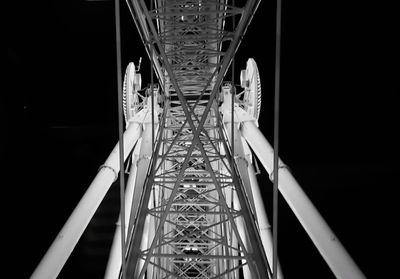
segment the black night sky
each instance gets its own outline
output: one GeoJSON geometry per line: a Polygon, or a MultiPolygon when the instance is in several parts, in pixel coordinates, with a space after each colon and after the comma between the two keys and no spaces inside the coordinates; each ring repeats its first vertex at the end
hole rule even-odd
{"type": "MultiPolygon", "coordinates": [[[[395,260],[397,256],[398,191],[400,175],[398,95],[400,91],[399,18],[392,1],[283,1],[281,89],[280,155],[333,230],[368,278],[393,278],[397,272],[395,260]]],[[[115,49],[114,6],[112,1],[55,1],[14,1],[13,6],[6,10],[8,21],[5,26],[7,38],[3,43],[6,47],[6,87],[1,95],[0,107],[2,124],[1,155],[6,166],[3,171],[3,227],[8,273],[17,279],[29,277],[117,141],[117,97],[115,49]]],[[[273,135],[273,113],[275,22],[275,2],[263,0],[236,55],[236,77],[250,56],[255,59],[260,70],[263,94],[260,128],[271,143],[273,135]]],[[[286,278],[334,278],[283,199],[280,199],[279,223],[279,255],[286,278]]],[[[100,221],[91,223],[59,278],[102,278],[107,258],[107,247],[98,248],[100,241],[110,238],[116,217],[115,208],[119,209],[118,186],[114,185],[99,214],[94,215],[100,221]],[[112,221],[106,226],[101,223],[105,220],[112,221]]],[[[142,57],[142,77],[144,86],[150,81],[149,62],[125,3],[121,0],[123,72],[129,61],[137,62],[142,57]]],[[[263,170],[259,176],[269,214],[272,207],[271,185],[263,170]]]]}

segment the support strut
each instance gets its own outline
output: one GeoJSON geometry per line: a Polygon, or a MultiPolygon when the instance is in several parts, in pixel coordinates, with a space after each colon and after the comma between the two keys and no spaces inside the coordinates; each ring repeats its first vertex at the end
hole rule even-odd
{"type": "MultiPolygon", "coordinates": [[[[323,218],[307,196],[291,173],[290,173],[281,160],[279,160],[279,190],[302,225],[318,250],[327,263],[330,268],[337,278],[365,278],[365,276],[345,249],[339,240],[323,218]]],[[[255,153],[268,173],[272,176],[273,170],[273,149],[267,140],[256,126],[253,121],[244,121],[241,126],[241,130],[244,137],[255,153]]]]}
{"type": "MultiPolygon", "coordinates": [[[[58,275],[67,260],[100,204],[113,182],[117,179],[119,170],[119,144],[117,144],[105,162],[100,168],[98,173],[82,198],[59,233],[35,270],[30,279],[55,279],[58,275]]],[[[132,123],[127,129],[124,134],[124,160],[125,160],[141,134],[141,126],[137,123],[132,123]]]]}

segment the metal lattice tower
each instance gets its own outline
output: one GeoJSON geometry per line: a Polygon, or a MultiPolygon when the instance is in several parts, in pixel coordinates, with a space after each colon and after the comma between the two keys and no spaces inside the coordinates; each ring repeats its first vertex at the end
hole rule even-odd
{"type": "Polygon", "coordinates": [[[148,43],[148,52],[152,54],[159,78],[164,82],[165,93],[168,98],[165,104],[152,163],[153,167],[145,184],[143,198],[140,203],[131,244],[128,254],[127,274],[134,274],[140,278],[147,272],[159,274],[160,278],[171,276],[179,278],[213,278],[238,276],[238,269],[246,265],[256,278],[268,278],[268,266],[250,207],[246,201],[244,189],[236,169],[232,164],[226,143],[227,139],[222,129],[223,125],[218,109],[219,86],[257,3],[250,0],[244,8],[234,7],[223,1],[157,1],[154,9],[149,10],[144,2],[132,3],[134,18],[145,15],[145,22],[136,20],[142,35],[148,43]],[[241,15],[242,20],[235,30],[224,29],[227,18],[231,18],[236,14],[241,15]],[[145,231],[151,232],[146,244],[142,236],[145,231]]]}
{"type": "MultiPolygon", "coordinates": [[[[150,85],[145,96],[140,94],[141,78],[133,63],[128,65],[124,83],[124,103],[126,126],[124,137],[125,160],[132,151],[131,165],[125,193],[126,253],[121,271],[121,227],[117,226],[105,278],[199,278],[254,279],[271,278],[272,248],[271,233],[252,165],[252,149],[268,172],[272,174],[272,148],[257,128],[261,102],[260,78],[254,59],[249,59],[246,70],[241,71],[241,85],[244,90],[238,95],[231,83],[223,83],[228,69],[260,1],[251,0],[234,2],[223,0],[159,0],[148,2],[138,0],[127,3],[158,79],[159,85],[150,85]]],[[[31,278],[55,278],[58,274],[113,181],[118,178],[118,144],[104,164],[86,193],[31,278]]],[[[280,190],[334,273],[345,278],[363,278],[362,274],[338,241],[330,241],[333,234],[281,161],[279,165],[280,190]]],[[[283,278],[280,268],[277,278],[283,278]]]]}

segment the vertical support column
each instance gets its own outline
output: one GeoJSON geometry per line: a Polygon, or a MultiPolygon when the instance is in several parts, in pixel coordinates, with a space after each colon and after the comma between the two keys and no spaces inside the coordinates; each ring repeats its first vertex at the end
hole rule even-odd
{"type": "MultiPolygon", "coordinates": [[[[223,259],[219,258],[221,259],[215,259],[217,268],[217,274],[220,274],[224,272],[224,263],[223,259]]],[[[214,226],[213,230],[216,235],[222,236],[222,229],[221,224],[217,226],[214,226]]],[[[221,244],[216,249],[214,249],[214,255],[222,255],[223,251],[221,244]]],[[[221,222],[221,216],[217,215],[214,216],[215,223],[221,222]]]]}
{"type": "MultiPolygon", "coordinates": [[[[223,219],[228,217],[216,215],[210,218],[214,218],[214,223],[218,223],[221,222],[219,226],[214,228],[216,229],[216,233],[222,237],[221,242],[227,241],[227,237],[226,233],[227,233],[226,223],[223,219]]],[[[230,266],[226,259],[222,258],[214,261],[218,262],[218,271],[216,271],[217,274],[221,274],[225,273],[230,266]]],[[[218,113],[215,109],[216,106],[213,106],[210,110],[211,117],[210,118],[210,122],[212,126],[216,127],[217,123],[215,119],[218,113]]],[[[226,255],[229,251],[223,245],[219,245],[218,249],[214,249],[214,255],[226,255]]],[[[212,139],[216,139],[218,136],[216,129],[208,129],[208,136],[212,139]]],[[[217,160],[210,162],[210,164],[214,172],[219,172],[219,164],[217,160]]],[[[210,194],[214,199],[218,200],[218,195],[216,191],[214,191],[210,194]]],[[[229,274],[225,274],[222,278],[227,279],[229,274]]],[[[222,191],[224,194],[226,192],[222,191]]]]}
{"type": "MultiPolygon", "coordinates": [[[[235,218],[235,221],[239,232],[240,238],[241,238],[244,245],[248,248],[248,243],[245,226],[245,223],[242,216],[235,218]]],[[[235,210],[242,210],[240,207],[240,203],[236,191],[234,191],[233,194],[233,205],[235,210]]],[[[249,262],[247,265],[243,266],[242,270],[243,270],[244,279],[250,279],[252,278],[251,273],[249,266],[249,262]]]]}
{"type": "MultiPolygon", "coordinates": [[[[217,259],[217,257],[214,261],[213,271],[215,274],[219,274],[223,272],[224,271],[223,264],[222,265],[223,261],[222,259],[217,259]]],[[[210,224],[215,223],[219,223],[223,217],[218,215],[210,215],[206,217],[208,218],[207,219],[210,224]]],[[[215,235],[221,235],[222,237],[221,231],[222,233],[221,227],[219,224],[218,226],[214,226],[210,229],[213,233],[215,235]]],[[[218,247],[213,249],[212,251],[212,255],[222,255],[223,251],[221,245],[218,247]]],[[[217,191],[211,191],[209,194],[212,199],[217,200],[221,199],[218,194],[217,191]]],[[[213,187],[217,187],[215,186],[208,186],[208,190],[209,190],[213,187]]],[[[220,210],[219,206],[216,210],[220,210]]]]}
{"type": "MultiPolygon", "coordinates": [[[[236,123],[233,127],[234,127],[233,136],[232,135],[232,125],[228,122],[229,123],[224,123],[224,127],[227,133],[227,137],[231,145],[235,147],[233,149],[235,153],[231,155],[235,158],[235,162],[238,168],[239,173],[245,189],[247,197],[252,208],[253,214],[255,211],[254,200],[252,190],[250,186],[250,181],[248,172],[247,167],[248,163],[245,157],[245,153],[243,147],[241,139],[241,134],[239,130],[236,123]],[[234,142],[232,144],[232,138],[234,142]]],[[[224,120],[230,118],[224,118],[224,120]]]]}
{"type": "MultiPolygon", "coordinates": [[[[153,202],[153,208],[159,206],[161,202],[160,195],[160,186],[156,183],[153,187],[153,192],[154,190],[153,197],[154,195],[153,202]]],[[[149,274],[147,278],[152,279],[157,278],[162,278],[162,274],[163,272],[160,268],[156,273],[154,270],[154,266],[152,265],[151,267],[153,270],[148,272],[150,273],[149,274]]],[[[151,216],[151,225],[150,230],[153,234],[150,238],[150,239],[154,239],[154,233],[155,231],[158,226],[158,218],[151,216]]],[[[161,264],[161,258],[157,258],[154,260],[156,264],[160,266],[161,264]]],[[[160,248],[161,247],[156,247],[157,253],[161,253],[160,248]]],[[[157,165],[159,164],[161,160],[159,158],[157,161],[157,165]]],[[[159,152],[159,157],[161,153],[162,152],[159,152]]],[[[159,172],[155,174],[157,175],[159,172]]]]}
{"type": "MultiPolygon", "coordinates": [[[[230,246],[235,248],[237,249],[230,249],[230,255],[233,256],[237,256],[239,255],[237,250],[238,246],[238,242],[235,235],[232,231],[232,227],[228,225],[228,242],[230,246]]],[[[224,189],[226,202],[229,208],[233,207],[232,206],[233,198],[233,188],[234,187],[230,186],[224,189]]],[[[239,263],[237,259],[233,259],[232,261],[231,259],[231,268],[236,268],[239,264],[239,263]]],[[[233,272],[233,276],[234,275],[232,279],[239,279],[239,270],[237,269],[233,272]]]]}
{"type": "MultiPolygon", "coordinates": [[[[150,165],[150,161],[153,153],[152,133],[156,133],[158,130],[158,122],[155,126],[149,120],[149,115],[147,115],[144,125],[144,129],[141,144],[139,157],[137,161],[137,174],[135,184],[131,211],[130,215],[130,219],[128,231],[129,235],[131,234],[134,225],[136,221],[136,217],[140,201],[141,200],[150,165]],[[154,127],[156,131],[152,132],[153,128],[154,127]]],[[[143,225],[144,227],[141,243],[139,247],[133,247],[130,249],[141,249],[142,251],[148,249],[148,242],[153,240],[150,237],[150,224],[151,220],[150,215],[147,215],[143,225]]],[[[144,261],[138,258],[138,268],[135,272],[135,278],[139,276],[140,271],[143,267],[144,261]]],[[[151,192],[148,207],[152,204],[153,200],[153,189],[151,192]]]]}
{"type": "MultiPolygon", "coordinates": [[[[229,246],[234,247],[229,249],[229,255],[232,256],[238,256],[239,254],[237,250],[238,246],[238,242],[235,235],[233,231],[232,225],[228,222],[227,227],[227,233],[228,233],[227,237],[229,246]]],[[[233,208],[233,186],[228,186],[223,189],[225,196],[226,203],[228,207],[229,208],[233,208]]],[[[226,175],[230,174],[224,164],[221,162],[219,166],[219,170],[221,174],[226,175]]],[[[230,268],[237,268],[240,262],[236,259],[231,259],[230,262],[230,268]]],[[[228,279],[239,279],[239,269],[235,269],[232,274],[233,276],[228,279]]],[[[224,157],[226,156],[226,152],[224,147],[222,143],[220,143],[220,147],[219,149],[222,156],[224,157]]],[[[223,181],[226,182],[228,181],[223,181]]]]}
{"type": "MultiPolygon", "coordinates": [[[[325,260],[336,277],[341,278],[350,278],[354,279],[361,278],[366,278],[348,253],[302,189],[290,172],[284,166],[280,160],[278,173],[279,181],[279,190],[302,225],[320,253],[325,260]]],[[[252,121],[246,121],[242,123],[242,134],[260,160],[267,172],[271,175],[273,172],[273,149],[269,143],[252,121]]]]}
{"type": "MultiPolygon", "coordinates": [[[[119,144],[117,144],[96,176],[86,192],[61,230],[40,263],[32,274],[31,279],[47,279],[56,278],[73,250],[104,197],[113,182],[117,179],[119,170],[119,144]]],[[[127,129],[124,134],[124,161],[130,152],[141,134],[141,127],[138,123],[133,123],[127,127],[127,129]]]]}
{"type": "MultiPolygon", "coordinates": [[[[118,279],[122,262],[121,259],[122,252],[121,251],[121,227],[120,220],[121,216],[119,216],[116,226],[112,246],[110,250],[109,258],[106,269],[104,279],[118,279]]],[[[129,176],[127,182],[125,196],[125,212],[130,213],[131,209],[132,202],[137,171],[137,161],[139,157],[139,153],[141,144],[141,139],[139,139],[134,149],[132,157],[132,163],[129,176]]],[[[125,215],[126,224],[128,224],[130,218],[129,213],[125,215]]],[[[127,226],[125,234],[127,239],[129,239],[128,233],[128,228],[127,226]]]]}
{"type": "MultiPolygon", "coordinates": [[[[148,214],[145,219],[145,221],[143,225],[144,227],[143,231],[141,244],[140,246],[140,250],[143,251],[147,249],[148,247],[149,241],[151,241],[149,237],[150,217],[148,214]]],[[[145,260],[140,258],[141,259],[137,259],[138,263],[134,278],[139,278],[139,275],[142,269],[145,262],[145,260]]],[[[149,266],[151,265],[150,263],[149,266]]]]}
{"type": "MultiPolygon", "coordinates": [[[[260,232],[260,236],[264,247],[264,250],[268,259],[269,265],[272,266],[273,258],[273,241],[272,236],[271,227],[269,223],[261,193],[254,170],[253,166],[249,161],[248,170],[251,186],[254,196],[254,202],[256,210],[256,215],[259,228],[260,232]]],[[[282,270],[278,260],[278,264],[277,279],[283,279],[282,270]]]]}
{"type": "MultiPolygon", "coordinates": [[[[152,132],[152,125],[148,123],[143,124],[144,128],[141,144],[139,157],[137,161],[137,174],[135,184],[131,210],[130,214],[130,218],[128,231],[129,235],[132,231],[138,208],[147,174],[150,162],[150,159],[153,153],[152,148],[151,136],[152,132]]],[[[157,124],[156,129],[159,128],[157,124]]]]}
{"type": "MultiPolygon", "coordinates": [[[[147,218],[149,218],[148,230],[146,233],[145,229],[144,231],[145,235],[147,232],[148,235],[148,239],[146,243],[145,244],[145,249],[149,248],[154,238],[155,232],[155,217],[151,215],[148,215],[147,218]]],[[[150,195],[149,204],[149,209],[153,209],[154,207],[155,191],[155,187],[153,187],[153,188],[150,195]]],[[[147,273],[146,278],[151,279],[153,278],[154,265],[150,264],[149,264],[147,268],[147,273]]]]}
{"type": "MultiPolygon", "coordinates": [[[[166,139],[166,141],[162,143],[162,154],[164,154],[169,147],[168,140],[171,139],[173,135],[173,131],[169,128],[170,129],[164,129],[164,135],[163,139],[166,139]]],[[[163,229],[163,234],[167,234],[172,235],[175,233],[175,226],[172,225],[171,222],[165,222],[163,229]]],[[[167,271],[172,272],[173,270],[173,265],[171,264],[172,258],[163,257],[162,260],[162,265],[167,271]]],[[[161,201],[164,202],[165,198],[170,196],[172,190],[163,187],[161,194],[161,201]]],[[[167,172],[171,171],[173,165],[171,160],[164,160],[163,164],[164,164],[163,170],[167,172]]],[[[161,252],[165,254],[170,254],[173,252],[171,245],[162,245],[161,252]]],[[[168,127],[172,125],[171,118],[167,118],[164,124],[168,127]]],[[[163,278],[168,275],[164,271],[161,278],[163,278]]],[[[171,218],[169,215],[168,220],[171,218]]]]}

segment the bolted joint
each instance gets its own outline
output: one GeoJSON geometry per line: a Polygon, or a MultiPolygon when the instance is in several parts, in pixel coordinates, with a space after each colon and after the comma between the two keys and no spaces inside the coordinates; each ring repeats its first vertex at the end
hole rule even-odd
{"type": "Polygon", "coordinates": [[[136,166],[138,166],[140,161],[143,160],[150,160],[151,158],[151,156],[147,155],[143,155],[139,157],[136,162],[136,166]]]}
{"type": "Polygon", "coordinates": [[[115,182],[118,178],[118,174],[115,169],[107,165],[104,165],[104,164],[100,166],[98,170],[98,172],[103,169],[107,169],[111,170],[114,174],[114,178],[113,182],[115,182]]]}
{"type": "Polygon", "coordinates": [[[237,155],[234,156],[235,161],[237,160],[240,161],[238,160],[243,161],[244,161],[245,165],[248,166],[248,161],[245,157],[237,155]]]}
{"type": "MultiPolygon", "coordinates": [[[[289,170],[290,169],[286,166],[288,165],[282,164],[280,164],[278,168],[278,176],[279,174],[279,169],[285,169],[289,170]]],[[[269,178],[272,183],[274,181],[273,177],[274,175],[274,171],[273,169],[269,175],[269,178]]]]}

